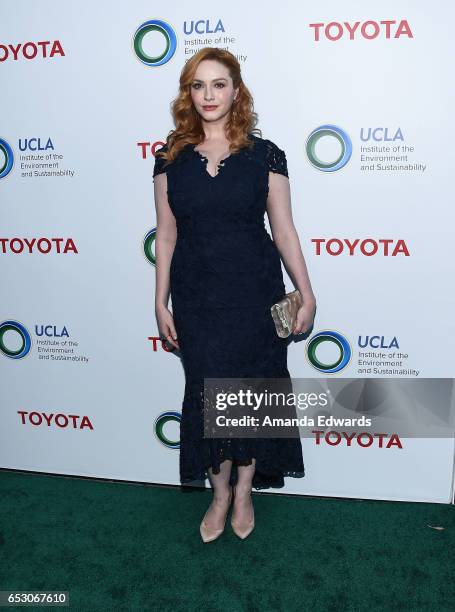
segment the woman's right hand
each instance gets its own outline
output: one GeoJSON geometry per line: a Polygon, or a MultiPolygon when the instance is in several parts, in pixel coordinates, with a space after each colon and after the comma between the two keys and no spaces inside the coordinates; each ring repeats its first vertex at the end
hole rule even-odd
{"type": "Polygon", "coordinates": [[[175,348],[180,349],[179,344],[177,339],[177,335],[172,314],[169,309],[165,306],[156,307],[156,315],[160,337],[160,338],[164,339],[175,348]]]}

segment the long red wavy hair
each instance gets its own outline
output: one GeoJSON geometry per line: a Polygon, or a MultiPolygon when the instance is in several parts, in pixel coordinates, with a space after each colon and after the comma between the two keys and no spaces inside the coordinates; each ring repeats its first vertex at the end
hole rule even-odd
{"type": "Polygon", "coordinates": [[[228,51],[215,47],[203,47],[184,65],[179,80],[179,94],[172,102],[171,109],[175,128],[169,132],[166,141],[168,152],[159,151],[155,152],[170,162],[175,159],[184,146],[189,143],[196,145],[200,143],[205,137],[201,118],[194,106],[191,97],[191,84],[194,78],[199,63],[204,60],[215,60],[226,66],[232,79],[234,88],[239,88],[238,94],[232,105],[226,124],[226,136],[230,143],[230,152],[234,153],[245,147],[252,147],[252,142],[248,138],[249,133],[257,132],[261,136],[261,130],[255,127],[259,117],[254,111],[253,99],[248,89],[242,80],[240,64],[234,55],[228,51]]]}

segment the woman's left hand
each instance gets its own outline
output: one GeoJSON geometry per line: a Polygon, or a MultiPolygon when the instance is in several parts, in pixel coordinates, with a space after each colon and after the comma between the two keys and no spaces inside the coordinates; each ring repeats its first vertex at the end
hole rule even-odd
{"type": "Polygon", "coordinates": [[[306,333],[313,325],[316,306],[316,302],[305,302],[299,309],[297,313],[296,322],[294,329],[292,333],[295,335],[306,333]]]}

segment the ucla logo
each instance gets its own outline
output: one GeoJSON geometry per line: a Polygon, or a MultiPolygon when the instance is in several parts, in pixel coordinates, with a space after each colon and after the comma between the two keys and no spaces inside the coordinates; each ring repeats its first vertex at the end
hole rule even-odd
{"type": "Polygon", "coordinates": [[[176,422],[180,425],[181,418],[181,414],[179,412],[171,411],[167,411],[158,416],[155,422],[154,428],[156,436],[161,443],[167,447],[173,449],[178,449],[180,445],[180,440],[172,440],[165,435],[164,430],[165,426],[170,422],[176,422]]]}
{"type": "Polygon", "coordinates": [[[358,340],[358,345],[360,348],[383,349],[389,349],[393,348],[400,349],[397,338],[394,336],[392,339],[388,340],[383,336],[370,336],[368,335],[363,338],[360,334],[358,340]]]}
{"type": "Polygon", "coordinates": [[[384,142],[393,142],[396,140],[404,141],[404,138],[400,128],[397,128],[393,134],[391,129],[389,134],[389,128],[385,128],[379,127],[373,128],[361,128],[360,137],[361,140],[367,142],[367,141],[384,142]]]}
{"type": "Polygon", "coordinates": [[[226,32],[220,18],[213,29],[212,29],[210,25],[210,20],[200,20],[196,21],[192,20],[188,22],[186,20],[184,23],[184,32],[186,35],[197,34],[214,34],[220,32],[226,32]]]}
{"type": "Polygon", "coordinates": [[[341,169],[347,164],[352,154],[352,142],[348,134],[344,130],[337,126],[328,124],[315,128],[308,137],[305,148],[308,159],[313,166],[317,169],[324,172],[333,172],[341,169]],[[339,145],[339,153],[334,156],[333,159],[321,159],[316,152],[316,148],[321,139],[326,137],[335,140],[339,145]]]}
{"type": "Polygon", "coordinates": [[[167,22],[157,19],[152,19],[141,24],[137,29],[133,37],[133,49],[135,54],[142,63],[150,67],[156,67],[161,66],[168,62],[173,56],[177,47],[177,38],[174,30],[167,22]],[[144,48],[144,37],[151,32],[157,32],[162,36],[164,43],[164,48],[162,52],[156,56],[152,56],[147,53],[144,48]]]}
{"type": "Polygon", "coordinates": [[[332,330],[325,330],[318,333],[311,338],[307,344],[306,351],[309,362],[316,370],[325,373],[335,373],[340,371],[346,367],[349,363],[352,355],[352,350],[347,338],[340,333],[332,330]],[[338,356],[334,359],[323,359],[319,353],[317,356],[318,349],[324,342],[329,349],[334,346],[337,350],[338,356]]]}
{"type": "Polygon", "coordinates": [[[13,167],[14,163],[14,154],[12,149],[8,142],[0,137],[0,179],[5,178],[11,171],[13,167]]]}
{"type": "Polygon", "coordinates": [[[45,151],[49,149],[55,150],[51,138],[48,138],[47,142],[44,145],[44,141],[42,142],[40,138],[26,138],[24,139],[19,139],[19,151],[26,151],[28,150],[33,151],[45,151]]]}
{"type": "Polygon", "coordinates": [[[11,320],[4,320],[0,325],[0,352],[5,356],[12,359],[22,359],[31,351],[31,338],[30,334],[23,324],[17,321],[11,320]],[[15,350],[7,346],[5,342],[5,334],[11,334],[11,331],[19,340],[19,348],[15,350]]]}
{"type": "Polygon", "coordinates": [[[41,326],[35,325],[35,332],[37,336],[58,337],[70,337],[65,325],[62,329],[58,329],[56,325],[43,325],[39,325],[41,326]]]}
{"type": "Polygon", "coordinates": [[[146,258],[152,265],[156,265],[156,259],[154,251],[156,236],[157,227],[154,227],[147,233],[143,241],[143,250],[146,258]]]}

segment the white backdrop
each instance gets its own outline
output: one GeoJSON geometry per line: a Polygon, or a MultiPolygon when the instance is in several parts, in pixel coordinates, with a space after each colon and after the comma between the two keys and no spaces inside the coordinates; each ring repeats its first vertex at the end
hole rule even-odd
{"type": "MultiPolygon", "coordinates": [[[[225,47],[238,56],[244,79],[253,94],[263,134],[287,152],[294,216],[319,306],[312,336],[289,347],[289,370],[295,378],[327,376],[308,360],[308,342],[320,331],[340,332],[353,350],[349,363],[331,377],[395,376],[437,378],[454,377],[453,205],[451,188],[453,123],[452,32],[455,9],[448,2],[386,2],[323,1],[316,6],[285,0],[279,3],[268,1],[211,5],[205,3],[95,2],[18,1],[13,4],[1,1],[0,64],[3,116],[0,132],[0,165],[2,302],[0,320],[0,361],[2,384],[0,467],[158,483],[178,484],[178,420],[184,391],[184,375],[179,358],[159,343],[154,308],[153,236],[156,225],[152,183],[153,155],[173,126],[168,108],[176,93],[182,64],[203,45],[225,47]],[[358,363],[360,350],[376,351],[374,336],[384,347],[406,355],[392,372],[361,372],[358,363]],[[155,59],[165,50],[165,30],[177,45],[164,60],[143,61],[138,50],[155,59]],[[342,150],[337,132],[351,154],[338,169],[329,168],[342,150]],[[363,160],[362,155],[403,155],[399,161],[363,160]],[[160,27],[146,32],[139,47],[133,44],[147,21],[160,27]],[[310,136],[326,125],[331,126],[310,149],[310,136]],[[383,240],[391,240],[389,252],[384,251],[383,240]]],[[[308,438],[303,440],[306,475],[302,480],[286,479],[286,488],[272,492],[450,503],[453,499],[454,439],[404,439],[402,449],[319,444],[308,438]]],[[[318,347],[318,360],[327,364],[337,357],[333,342],[318,347]]],[[[285,274],[287,290],[294,288],[285,274]]]]}

